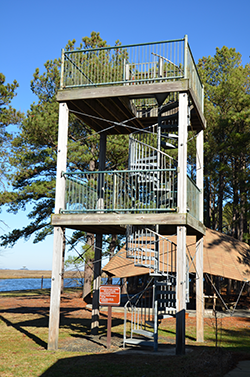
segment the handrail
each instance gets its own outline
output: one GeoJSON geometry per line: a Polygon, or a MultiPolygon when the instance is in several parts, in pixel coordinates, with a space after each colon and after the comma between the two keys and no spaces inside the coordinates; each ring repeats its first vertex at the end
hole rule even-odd
{"type": "Polygon", "coordinates": [[[141,329],[146,326],[146,322],[145,322],[147,315],[147,309],[148,309],[148,315],[149,317],[154,315],[154,287],[149,285],[153,282],[153,278],[151,278],[144,289],[140,292],[137,293],[128,300],[124,306],[124,320],[123,343],[123,347],[125,347],[125,343],[127,338],[127,311],[129,310],[129,306],[127,305],[130,305],[131,315],[131,323],[130,334],[132,338],[133,331],[140,329],[141,329]],[[147,308],[146,306],[145,305],[144,310],[142,313],[142,307],[138,308],[136,306],[146,292],[151,291],[149,290],[153,290],[151,307],[147,308]],[[132,299],[133,301],[136,297],[137,297],[136,303],[132,304],[132,299]],[[137,314],[135,311],[137,309],[140,311],[137,314]]]}

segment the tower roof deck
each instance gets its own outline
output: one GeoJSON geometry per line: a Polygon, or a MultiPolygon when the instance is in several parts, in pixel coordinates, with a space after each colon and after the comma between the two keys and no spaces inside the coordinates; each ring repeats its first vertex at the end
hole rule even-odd
{"type": "Polygon", "coordinates": [[[159,106],[175,97],[181,92],[189,92],[193,109],[191,115],[192,128],[198,130],[205,128],[205,120],[203,114],[203,88],[186,36],[182,39],[133,45],[119,46],[62,52],[61,83],[57,98],[58,102],[66,102],[70,110],[97,132],[106,129],[108,134],[127,134],[133,132],[134,128],[142,129],[157,122],[157,110],[159,106]]]}

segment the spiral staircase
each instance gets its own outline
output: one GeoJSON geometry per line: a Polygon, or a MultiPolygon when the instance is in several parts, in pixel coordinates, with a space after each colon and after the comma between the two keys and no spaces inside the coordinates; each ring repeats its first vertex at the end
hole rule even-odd
{"type": "MultiPolygon", "coordinates": [[[[175,316],[176,310],[176,257],[177,245],[169,238],[159,233],[159,224],[151,226],[128,226],[126,235],[127,245],[127,258],[133,258],[135,266],[147,267],[151,278],[147,286],[140,292],[128,300],[125,306],[124,336],[123,345],[152,346],[156,352],[158,348],[158,327],[161,320],[171,316],[175,316]],[[128,317],[130,317],[130,328],[128,328],[128,317]],[[126,336],[129,331],[130,336],[126,336]]],[[[178,149],[178,101],[172,101],[160,106],[158,113],[158,124],[147,129],[130,135],[129,164],[129,169],[135,171],[138,179],[148,193],[149,200],[156,201],[158,208],[167,211],[175,211],[174,201],[176,204],[177,186],[176,178],[171,172],[171,168],[177,165],[174,153],[170,156],[167,152],[178,149]],[[166,176],[158,175],[161,169],[170,171],[166,176]]],[[[186,271],[186,303],[189,299],[189,289],[188,265],[186,271]]]]}

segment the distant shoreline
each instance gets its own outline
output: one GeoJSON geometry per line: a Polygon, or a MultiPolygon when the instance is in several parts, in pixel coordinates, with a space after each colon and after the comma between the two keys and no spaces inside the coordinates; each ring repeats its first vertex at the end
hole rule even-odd
{"type": "MultiPolygon", "coordinates": [[[[13,270],[4,269],[0,270],[0,279],[29,279],[36,278],[34,279],[43,278],[51,278],[51,270],[13,270]]],[[[77,271],[66,271],[64,277],[66,278],[70,278],[72,277],[79,278],[81,277],[79,272],[77,271]]],[[[83,272],[82,270],[82,274],[83,276],[83,272]]]]}

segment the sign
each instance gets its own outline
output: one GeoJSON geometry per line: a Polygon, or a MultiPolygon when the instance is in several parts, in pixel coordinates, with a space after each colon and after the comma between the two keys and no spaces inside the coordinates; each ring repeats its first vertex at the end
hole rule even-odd
{"type": "Polygon", "coordinates": [[[120,304],[120,286],[116,285],[102,285],[104,286],[100,286],[99,293],[99,304],[105,306],[119,306],[120,304]]]}

